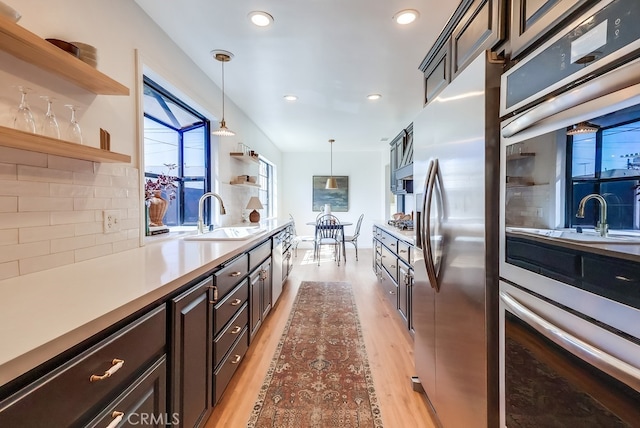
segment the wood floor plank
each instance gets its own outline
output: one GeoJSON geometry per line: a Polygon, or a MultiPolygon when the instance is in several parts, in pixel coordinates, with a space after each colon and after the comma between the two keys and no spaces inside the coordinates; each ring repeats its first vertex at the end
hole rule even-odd
{"type": "Polygon", "coordinates": [[[206,428],[223,427],[228,428],[245,427],[272,358],[287,321],[301,281],[347,281],[352,284],[370,365],[385,427],[390,428],[432,428],[436,427],[425,399],[422,395],[413,391],[410,378],[414,374],[413,340],[396,311],[392,309],[378,284],[371,267],[372,254],[370,249],[359,249],[359,261],[355,261],[355,251],[347,250],[347,262],[337,266],[329,257],[323,258],[321,266],[311,260],[311,251],[301,247],[294,261],[294,267],[279,300],[265,321],[219,403],[206,424],[206,428]]]}

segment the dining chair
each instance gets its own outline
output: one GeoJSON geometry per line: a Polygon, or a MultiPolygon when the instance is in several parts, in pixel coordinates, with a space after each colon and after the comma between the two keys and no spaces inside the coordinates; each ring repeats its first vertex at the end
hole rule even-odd
{"type": "Polygon", "coordinates": [[[343,227],[337,217],[329,214],[320,217],[316,222],[315,245],[316,250],[315,253],[318,261],[318,265],[320,265],[321,249],[323,245],[332,245],[334,248],[334,257],[339,267],[340,264],[341,251],[343,240],[343,227]]]}
{"type": "Polygon", "coordinates": [[[298,244],[308,242],[313,243],[314,255],[315,259],[315,250],[316,252],[315,243],[315,236],[309,235],[301,235],[303,236],[297,235],[294,217],[290,213],[289,215],[290,219],[292,223],[293,229],[292,245],[294,252],[295,257],[297,257],[298,244]]]}
{"type": "Polygon", "coordinates": [[[356,260],[358,260],[358,253],[357,240],[359,236],[362,222],[364,215],[365,214],[361,214],[358,219],[353,235],[346,235],[344,238],[344,242],[347,243],[351,243],[355,248],[356,256],[356,260]]]}

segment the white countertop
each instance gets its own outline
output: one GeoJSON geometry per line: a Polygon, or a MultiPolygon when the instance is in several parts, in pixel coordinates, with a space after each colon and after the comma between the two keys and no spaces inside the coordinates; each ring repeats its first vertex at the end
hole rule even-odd
{"type": "Polygon", "coordinates": [[[375,226],[380,228],[393,235],[397,238],[407,242],[411,244],[411,245],[415,245],[415,230],[404,230],[387,224],[381,223],[374,223],[375,226]]]}
{"type": "Polygon", "coordinates": [[[139,310],[151,304],[238,254],[242,253],[290,222],[288,221],[271,221],[260,224],[269,232],[244,241],[185,241],[181,237],[154,242],[139,248],[66,266],[0,281],[0,386],[139,310]]]}

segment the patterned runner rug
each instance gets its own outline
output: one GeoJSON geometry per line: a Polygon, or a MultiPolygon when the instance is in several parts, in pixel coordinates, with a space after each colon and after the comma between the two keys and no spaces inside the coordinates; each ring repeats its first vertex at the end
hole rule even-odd
{"type": "Polygon", "coordinates": [[[350,284],[345,282],[305,282],[301,283],[292,311],[278,346],[248,423],[248,427],[306,428],[349,427],[383,427],[377,398],[374,388],[352,290],[350,284]]]}

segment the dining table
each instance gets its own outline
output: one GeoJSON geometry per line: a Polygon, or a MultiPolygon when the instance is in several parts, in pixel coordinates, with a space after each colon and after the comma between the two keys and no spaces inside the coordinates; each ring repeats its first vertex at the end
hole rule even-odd
{"type": "MultiPolygon", "coordinates": [[[[342,240],[342,252],[344,261],[346,262],[346,253],[345,238],[344,227],[353,225],[353,223],[351,222],[346,221],[344,222],[337,223],[334,225],[330,225],[332,226],[325,225],[321,227],[333,227],[338,228],[340,229],[340,233],[342,240]]],[[[306,225],[317,226],[316,222],[314,221],[312,222],[306,222],[306,225]]],[[[316,235],[315,231],[314,233],[314,237],[316,235]]]]}

